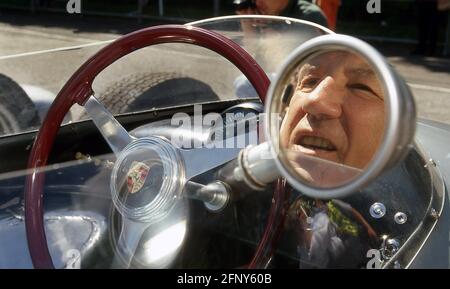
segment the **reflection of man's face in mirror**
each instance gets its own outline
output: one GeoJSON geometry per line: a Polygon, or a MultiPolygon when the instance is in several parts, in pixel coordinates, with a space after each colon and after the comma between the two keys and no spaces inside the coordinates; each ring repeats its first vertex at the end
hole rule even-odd
{"type": "Polygon", "coordinates": [[[297,74],[294,93],[290,101],[281,129],[281,143],[282,147],[296,150],[308,155],[362,169],[368,164],[377,150],[382,140],[384,128],[384,98],[383,91],[376,74],[365,60],[352,53],[340,51],[324,53],[312,58],[301,67],[297,74]]]}

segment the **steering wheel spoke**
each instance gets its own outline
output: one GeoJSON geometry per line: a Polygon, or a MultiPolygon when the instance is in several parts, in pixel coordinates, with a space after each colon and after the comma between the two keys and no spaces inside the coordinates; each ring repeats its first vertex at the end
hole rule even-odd
{"type": "Polygon", "coordinates": [[[85,110],[92,119],[94,123],[99,130],[106,141],[116,156],[130,143],[133,141],[133,137],[128,134],[128,133],[114,117],[97,99],[93,94],[86,102],[84,106],[85,110]]]}
{"type": "Polygon", "coordinates": [[[116,246],[117,252],[113,262],[113,267],[117,267],[120,268],[124,266],[129,269],[135,253],[138,246],[141,238],[143,234],[150,224],[148,223],[135,221],[124,217],[122,219],[122,226],[120,234],[116,246]]]}
{"type": "Polygon", "coordinates": [[[186,150],[180,149],[180,152],[183,158],[186,165],[185,172],[186,176],[186,180],[189,180],[196,176],[214,168],[224,164],[232,160],[237,157],[241,149],[242,148],[224,148],[220,149],[220,155],[216,149],[208,149],[202,148],[200,149],[194,149],[186,150]]]}

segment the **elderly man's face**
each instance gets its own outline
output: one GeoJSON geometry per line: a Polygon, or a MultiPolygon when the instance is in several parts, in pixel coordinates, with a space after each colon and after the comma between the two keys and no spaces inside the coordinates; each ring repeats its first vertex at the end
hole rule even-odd
{"type": "Polygon", "coordinates": [[[330,52],[316,56],[303,65],[297,75],[295,91],[289,103],[286,116],[283,120],[280,137],[282,147],[301,152],[308,155],[362,169],[369,163],[381,143],[384,129],[384,99],[383,90],[374,72],[362,58],[354,54],[346,52],[330,52]]]}

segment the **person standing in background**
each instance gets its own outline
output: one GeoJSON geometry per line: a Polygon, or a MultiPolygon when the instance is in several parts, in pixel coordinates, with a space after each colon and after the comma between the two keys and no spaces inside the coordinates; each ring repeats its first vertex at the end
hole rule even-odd
{"type": "Polygon", "coordinates": [[[302,0],[233,0],[236,9],[236,13],[240,15],[252,15],[256,14],[267,15],[274,15],[290,17],[310,21],[328,28],[328,22],[324,14],[320,8],[310,1],[302,0]]]}
{"type": "Polygon", "coordinates": [[[438,9],[443,14],[444,23],[446,23],[446,27],[445,31],[444,42],[443,56],[447,56],[450,55],[450,0],[438,0],[438,9]]]}
{"type": "Polygon", "coordinates": [[[315,0],[315,4],[321,8],[327,19],[329,29],[333,30],[334,31],[336,30],[338,11],[341,4],[341,0],[315,0]]]}
{"type": "Polygon", "coordinates": [[[425,55],[430,56],[434,55],[436,51],[439,23],[438,21],[439,15],[438,11],[437,0],[416,0],[416,6],[418,13],[418,43],[416,49],[411,53],[418,55],[425,55]]]}

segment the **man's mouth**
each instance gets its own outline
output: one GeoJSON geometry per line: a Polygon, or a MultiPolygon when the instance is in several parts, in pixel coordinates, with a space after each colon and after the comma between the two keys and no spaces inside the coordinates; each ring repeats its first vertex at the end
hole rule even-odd
{"type": "Polygon", "coordinates": [[[318,150],[332,151],[336,151],[336,148],[330,140],[321,137],[313,136],[304,136],[300,138],[300,140],[296,142],[297,144],[309,149],[318,150]]]}

